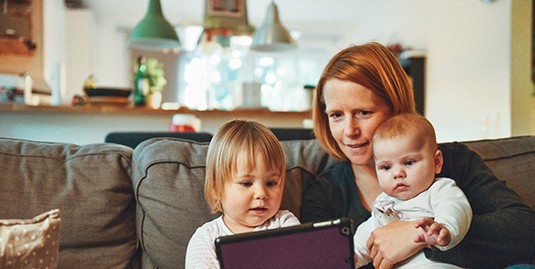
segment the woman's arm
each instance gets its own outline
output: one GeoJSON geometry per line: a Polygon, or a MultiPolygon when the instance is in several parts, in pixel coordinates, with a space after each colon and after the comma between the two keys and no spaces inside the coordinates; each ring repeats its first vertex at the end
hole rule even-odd
{"type": "Polygon", "coordinates": [[[335,219],[343,217],[348,217],[353,220],[355,227],[366,220],[371,214],[362,207],[357,204],[359,200],[353,173],[349,161],[343,161],[337,163],[310,182],[308,187],[304,190],[302,199],[300,219],[302,223],[335,219]]]}
{"type": "Polygon", "coordinates": [[[444,164],[443,171],[440,176],[453,178],[466,195],[472,207],[473,217],[471,226],[465,238],[457,247],[445,252],[434,248],[425,250],[428,258],[472,268],[495,268],[518,262],[529,261],[535,258],[535,211],[524,203],[520,197],[496,177],[477,154],[470,150],[464,145],[457,143],[440,145],[444,156],[444,164]]]}
{"type": "Polygon", "coordinates": [[[342,212],[334,208],[341,203],[337,197],[335,188],[326,178],[317,178],[310,183],[310,184],[304,191],[302,201],[300,216],[301,223],[334,219],[338,218],[343,216],[342,212]]]}

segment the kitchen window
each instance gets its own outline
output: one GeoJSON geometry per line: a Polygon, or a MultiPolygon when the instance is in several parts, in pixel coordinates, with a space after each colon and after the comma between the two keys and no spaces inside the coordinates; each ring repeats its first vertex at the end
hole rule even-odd
{"type": "Polygon", "coordinates": [[[180,103],[192,109],[204,110],[208,109],[231,110],[237,108],[255,108],[264,107],[274,111],[299,111],[311,109],[312,92],[308,89],[304,89],[306,85],[315,85],[326,62],[326,51],[319,49],[312,49],[300,48],[296,50],[284,52],[261,52],[249,51],[247,39],[233,37],[223,42],[206,41],[194,51],[182,54],[178,69],[182,69],[178,85],[179,99],[180,103]],[[230,44],[224,47],[219,44],[230,44]]]}

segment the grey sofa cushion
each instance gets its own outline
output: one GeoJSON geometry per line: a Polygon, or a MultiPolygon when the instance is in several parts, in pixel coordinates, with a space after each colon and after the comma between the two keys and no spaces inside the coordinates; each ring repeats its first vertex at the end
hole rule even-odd
{"type": "Polygon", "coordinates": [[[35,142],[14,139],[0,138],[0,219],[26,219],[55,208],[61,209],[60,255],[58,268],[124,268],[128,267],[136,251],[135,208],[130,177],[132,149],[116,145],[99,144],[80,146],[57,143],[35,142]]]}
{"type": "Polygon", "coordinates": [[[191,142],[184,142],[168,139],[154,138],[139,144],[134,151],[133,161],[136,163],[132,178],[134,185],[135,196],[138,203],[137,212],[137,224],[140,243],[144,250],[142,261],[143,268],[154,268],[156,264],[161,268],[179,268],[184,266],[184,257],[186,246],[195,228],[213,217],[203,197],[203,192],[207,144],[191,142]]]}
{"type": "Polygon", "coordinates": [[[480,155],[485,162],[498,177],[506,182],[507,186],[512,189],[520,195],[528,205],[535,208],[535,195],[532,194],[535,189],[535,180],[533,180],[535,173],[535,136],[523,136],[521,137],[515,137],[491,140],[483,140],[463,142],[466,145],[480,155]]]}
{"type": "MultiPolygon", "coordinates": [[[[143,268],[183,268],[187,244],[195,229],[216,216],[210,213],[210,209],[204,199],[203,193],[206,161],[205,161],[208,144],[184,140],[168,138],[154,138],[141,143],[134,150],[133,162],[136,163],[133,173],[133,180],[136,199],[138,203],[137,220],[138,231],[141,245],[144,251],[143,262],[143,268]]],[[[281,141],[286,156],[287,176],[282,204],[282,209],[288,209],[298,216],[301,203],[302,191],[317,173],[333,162],[315,140],[281,141]]]]}

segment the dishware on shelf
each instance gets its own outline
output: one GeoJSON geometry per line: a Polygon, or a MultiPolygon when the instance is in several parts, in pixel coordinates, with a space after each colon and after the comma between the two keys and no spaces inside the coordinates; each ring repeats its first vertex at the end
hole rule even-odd
{"type": "Polygon", "coordinates": [[[92,105],[106,105],[125,106],[130,105],[131,101],[129,98],[132,92],[132,89],[128,88],[104,87],[97,87],[95,88],[84,88],[84,92],[87,97],[88,103],[92,105]]]}
{"type": "Polygon", "coordinates": [[[101,96],[105,96],[112,97],[110,96],[119,97],[124,97],[128,98],[132,91],[133,90],[129,88],[107,87],[98,87],[94,88],[84,88],[84,90],[85,94],[89,97],[101,96]]]}

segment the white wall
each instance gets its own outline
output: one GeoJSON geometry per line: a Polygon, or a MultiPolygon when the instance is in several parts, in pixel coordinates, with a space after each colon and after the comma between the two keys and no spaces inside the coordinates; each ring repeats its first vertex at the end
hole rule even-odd
{"type": "MultiPolygon", "coordinates": [[[[43,112],[38,109],[34,112],[26,111],[0,112],[0,137],[9,137],[37,141],[60,142],[78,144],[103,143],[106,135],[112,132],[167,132],[172,121],[172,114],[145,113],[139,112],[114,114],[90,112],[69,114],[57,112],[43,112]]],[[[306,115],[300,114],[270,115],[266,113],[252,113],[248,115],[241,112],[240,117],[259,121],[270,127],[290,128],[302,126],[306,115]]],[[[211,113],[205,114],[201,113],[197,116],[201,121],[201,131],[214,134],[221,124],[235,117],[224,113],[211,113]]]]}
{"type": "Polygon", "coordinates": [[[40,44],[44,47],[43,64],[43,78],[50,88],[54,87],[54,81],[59,81],[66,78],[64,77],[60,78],[59,67],[66,65],[67,57],[66,29],[65,17],[66,18],[64,5],[63,1],[51,0],[43,0],[43,44],[40,44]]]}
{"type": "Polygon", "coordinates": [[[83,87],[84,81],[96,68],[93,57],[96,53],[94,35],[93,15],[92,11],[79,9],[77,10],[67,10],[66,14],[66,18],[67,52],[66,68],[67,68],[68,75],[66,79],[67,89],[66,97],[69,101],[74,95],[79,95],[83,94],[83,87]]]}
{"type": "Polygon", "coordinates": [[[426,115],[435,126],[439,140],[443,141],[475,139],[510,136],[510,74],[511,70],[510,53],[511,1],[501,0],[488,4],[473,0],[453,0],[447,1],[433,0],[385,1],[369,1],[355,12],[355,19],[356,30],[353,36],[358,43],[373,39],[387,41],[390,37],[395,37],[404,44],[427,50],[426,89],[426,115]]]}
{"type": "MultiPolygon", "coordinates": [[[[475,0],[352,0],[342,0],[338,2],[325,1],[294,0],[277,2],[283,23],[290,29],[303,31],[305,40],[309,36],[334,37],[327,51],[331,55],[349,45],[375,40],[385,43],[397,41],[404,45],[427,50],[426,103],[426,114],[436,127],[440,141],[464,140],[511,136],[511,107],[510,103],[511,73],[511,39],[512,0],[498,0],[488,4],[475,0]]],[[[138,9],[128,17],[115,8],[106,9],[95,7],[99,14],[95,14],[97,38],[100,48],[95,58],[99,67],[95,72],[103,83],[128,86],[130,82],[125,66],[130,67],[120,51],[124,51],[124,34],[117,30],[119,26],[132,26],[144,15],[145,5],[136,4],[138,9]]],[[[202,11],[202,4],[196,3],[189,7],[190,13],[181,13],[179,7],[184,6],[185,1],[162,1],[166,16],[173,23],[184,21],[202,22],[202,14],[190,14],[194,10],[202,11]]],[[[258,26],[263,19],[268,0],[248,1],[249,21],[258,26]]],[[[122,1],[114,1],[115,6],[122,1]]]]}

